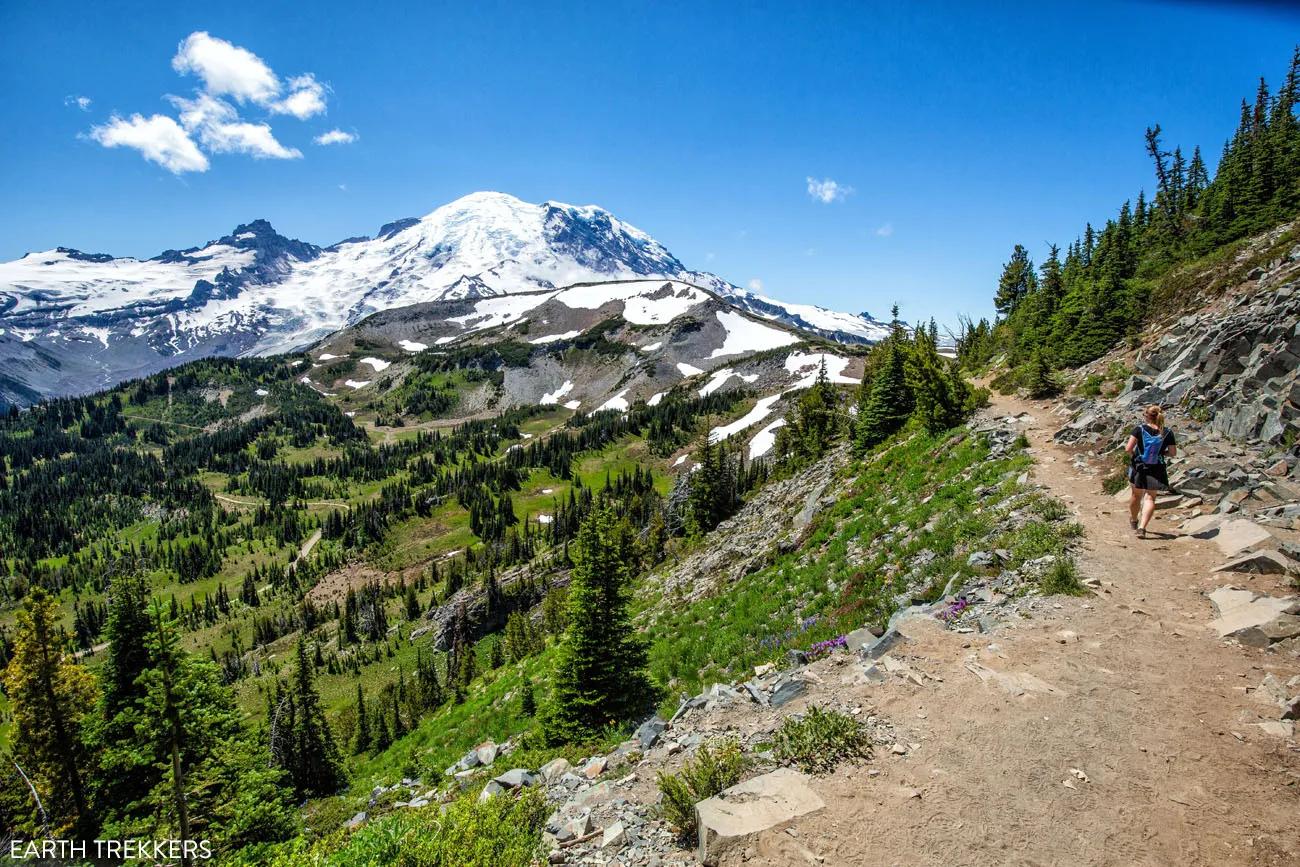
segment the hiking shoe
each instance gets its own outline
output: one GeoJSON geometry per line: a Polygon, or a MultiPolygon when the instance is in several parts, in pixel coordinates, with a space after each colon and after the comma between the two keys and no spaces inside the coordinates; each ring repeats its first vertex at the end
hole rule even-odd
{"type": "Polygon", "coordinates": [[[1131,529],[1136,531],[1139,525],[1137,520],[1130,520],[1131,529]]]}
{"type": "Polygon", "coordinates": [[[1146,528],[1138,527],[1136,531],[1136,535],[1138,539],[1145,539],[1147,533],[1146,528]]]}

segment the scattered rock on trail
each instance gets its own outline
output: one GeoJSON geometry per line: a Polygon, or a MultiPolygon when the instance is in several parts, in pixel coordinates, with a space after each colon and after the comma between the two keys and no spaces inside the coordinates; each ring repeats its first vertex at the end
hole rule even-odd
{"type": "Polygon", "coordinates": [[[1213,569],[1213,573],[1228,572],[1238,572],[1258,574],[1295,574],[1300,567],[1296,562],[1278,551],[1266,550],[1246,554],[1213,569]]]}
{"type": "Polygon", "coordinates": [[[1251,591],[1225,587],[1221,587],[1210,593],[1209,598],[1219,616],[1208,624],[1222,637],[1233,637],[1252,646],[1262,647],[1300,632],[1275,638],[1268,637],[1276,632],[1285,631],[1284,627],[1272,628],[1267,626],[1285,616],[1298,604],[1294,597],[1280,598],[1259,595],[1251,591]]]}
{"type": "Polygon", "coordinates": [[[716,865],[727,850],[764,830],[824,808],[824,801],[808,785],[810,778],[794,770],[783,768],[743,782],[724,791],[719,795],[696,803],[696,814],[699,831],[698,858],[703,865],[716,865]]]}

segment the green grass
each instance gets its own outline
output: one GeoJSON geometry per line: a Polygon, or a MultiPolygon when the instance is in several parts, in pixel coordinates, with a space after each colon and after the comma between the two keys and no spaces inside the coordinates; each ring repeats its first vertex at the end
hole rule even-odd
{"type": "Polygon", "coordinates": [[[716,680],[726,681],[759,663],[778,660],[791,647],[802,648],[868,624],[883,625],[896,606],[892,596],[904,590],[904,577],[914,556],[926,548],[936,554],[918,578],[936,594],[953,573],[971,575],[963,553],[968,546],[984,540],[995,522],[1006,515],[976,514],[976,487],[1001,484],[1002,496],[1010,496],[1016,487],[1009,480],[1030,466],[1029,457],[1021,453],[990,461],[986,443],[978,437],[917,436],[891,444],[868,464],[857,467],[848,495],[821,516],[803,550],[777,556],[774,563],[726,588],[725,594],[687,603],[669,596],[642,600],[651,645],[651,672],[671,692],[665,702],[675,708],[677,698],[716,680]],[[857,566],[850,559],[850,549],[862,550],[877,536],[880,540],[857,566]]]}
{"type": "Polygon", "coordinates": [[[480,804],[473,792],[464,795],[444,809],[403,810],[366,823],[354,832],[337,831],[309,845],[300,838],[282,846],[256,847],[244,850],[227,863],[261,867],[465,867],[527,867],[540,863],[542,826],[549,809],[539,790],[533,789],[517,794],[503,793],[480,804]]]}
{"type": "Polygon", "coordinates": [[[1062,557],[1053,564],[1040,581],[1040,589],[1044,595],[1061,595],[1082,596],[1088,593],[1088,588],[1079,581],[1077,566],[1071,557],[1062,557]]]}

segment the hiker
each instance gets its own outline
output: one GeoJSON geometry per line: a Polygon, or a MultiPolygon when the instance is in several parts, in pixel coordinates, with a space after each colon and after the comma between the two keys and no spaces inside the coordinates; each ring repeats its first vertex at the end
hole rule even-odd
{"type": "Polygon", "coordinates": [[[1129,478],[1131,485],[1130,510],[1130,523],[1138,538],[1144,538],[1156,506],[1155,498],[1157,491],[1170,491],[1165,457],[1176,457],[1176,440],[1173,432],[1166,427],[1164,412],[1158,405],[1150,405],[1143,411],[1144,423],[1134,428],[1126,444],[1126,450],[1131,459],[1129,478]]]}

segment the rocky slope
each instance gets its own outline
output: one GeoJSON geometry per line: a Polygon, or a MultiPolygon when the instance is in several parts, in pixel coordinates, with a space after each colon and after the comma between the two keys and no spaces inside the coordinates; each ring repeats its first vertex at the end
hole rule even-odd
{"type": "Polygon", "coordinates": [[[1075,394],[1065,397],[1057,411],[1065,422],[1056,433],[1057,441],[1086,447],[1101,456],[1121,447],[1147,404],[1163,405],[1179,440],[1181,455],[1171,462],[1171,482],[1190,508],[1221,515],[1240,514],[1282,527],[1300,529],[1300,309],[1300,247],[1295,236],[1300,227],[1292,223],[1250,240],[1224,267],[1194,276],[1200,288],[1183,301],[1196,312],[1156,320],[1142,335],[1139,349],[1122,348],[1072,374],[1070,385],[1075,394]],[[1102,393],[1091,398],[1076,394],[1086,382],[1102,393]]]}
{"type": "Polygon", "coordinates": [[[536,206],[502,193],[474,193],[422,217],[399,220],[382,226],[376,238],[352,238],[325,248],[282,237],[265,220],[254,221],[203,247],[167,251],[146,261],[58,248],[0,265],[0,401],[26,403],[41,395],[83,393],[206,355],[270,354],[304,347],[375,312],[437,302],[460,302],[598,283],[671,279],[717,296],[752,315],[845,342],[871,342],[888,330],[867,315],[843,314],[809,305],[787,304],[742,290],[714,275],[688,269],[655,239],[602,209],[547,202],[536,206]]]}

